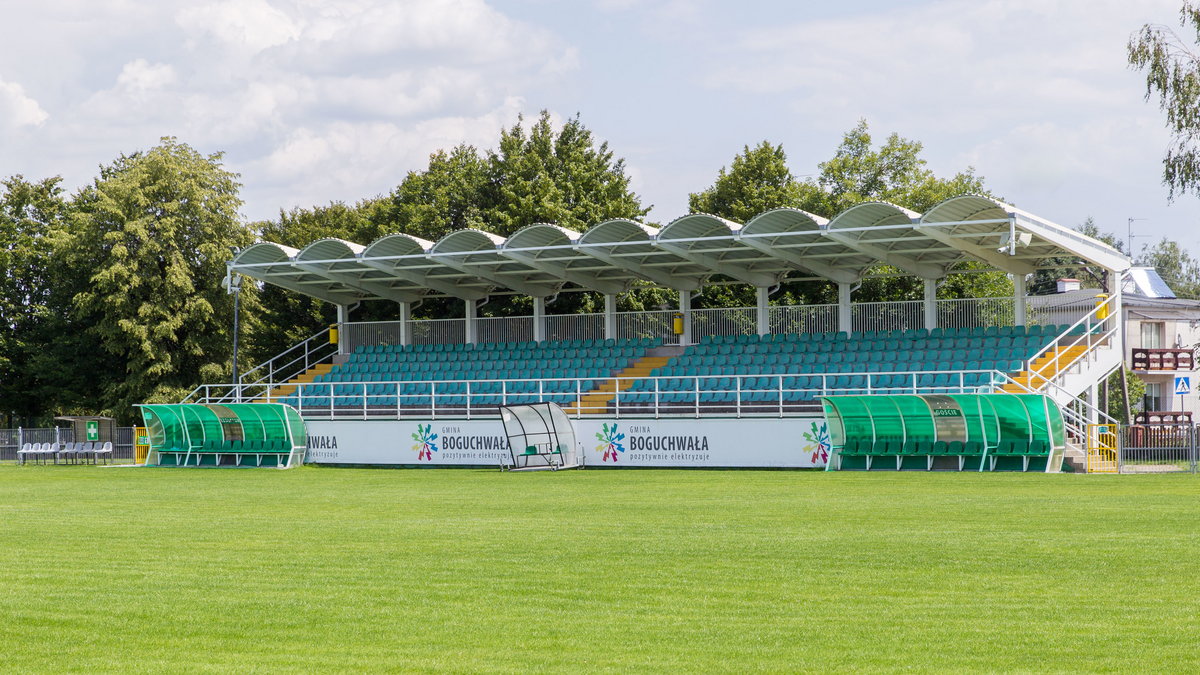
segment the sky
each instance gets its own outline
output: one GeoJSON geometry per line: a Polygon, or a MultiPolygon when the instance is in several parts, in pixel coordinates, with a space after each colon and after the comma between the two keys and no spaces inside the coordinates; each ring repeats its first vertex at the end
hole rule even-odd
{"type": "Polygon", "coordinates": [[[410,171],[425,168],[429,152],[464,142],[490,149],[502,128],[546,108],[559,120],[575,114],[626,163],[635,190],[652,209],[649,218],[662,224],[686,212],[688,193],[704,189],[744,146],[766,140],[784,146],[794,175],[812,176],[859,119],[866,119],[878,141],[893,133],[922,142],[931,170],[946,176],[973,166],[996,195],[1028,211],[1070,227],[1092,216],[1101,229],[1125,238],[1132,217],[1135,249],[1167,237],[1200,254],[1200,198],[1181,195],[1172,204],[1161,181],[1161,158],[1170,141],[1155,101],[1145,102],[1144,77],[1126,64],[1125,47],[1131,33],[1145,23],[1177,24],[1178,0],[959,0],[834,2],[679,0],[161,0],[151,3],[128,0],[0,0],[0,176],[62,176],[69,191],[92,181],[101,166],[171,135],[205,153],[224,152],[226,166],[240,174],[246,219],[276,218],[280,210],[386,195],[410,171]]]}

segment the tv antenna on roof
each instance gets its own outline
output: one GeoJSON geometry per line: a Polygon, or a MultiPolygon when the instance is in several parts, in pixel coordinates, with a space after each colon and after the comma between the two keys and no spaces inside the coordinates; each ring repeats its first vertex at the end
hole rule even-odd
{"type": "Polygon", "coordinates": [[[1129,254],[1132,258],[1134,254],[1133,241],[1134,237],[1149,238],[1152,236],[1147,234],[1132,235],[1132,223],[1136,221],[1146,221],[1150,219],[1146,218],[1139,218],[1129,217],[1127,220],[1127,237],[1126,244],[1129,250],[1129,254]]]}

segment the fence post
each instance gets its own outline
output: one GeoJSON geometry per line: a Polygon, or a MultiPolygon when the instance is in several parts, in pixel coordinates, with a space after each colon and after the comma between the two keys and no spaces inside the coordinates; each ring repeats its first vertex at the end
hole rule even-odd
{"type": "Polygon", "coordinates": [[[1188,433],[1189,439],[1188,446],[1190,450],[1190,459],[1192,459],[1192,473],[1196,473],[1196,425],[1192,424],[1192,432],[1188,433]]]}
{"type": "Polygon", "coordinates": [[[1117,462],[1117,474],[1123,473],[1123,467],[1127,435],[1129,435],[1130,427],[1126,425],[1118,425],[1117,462]]]}

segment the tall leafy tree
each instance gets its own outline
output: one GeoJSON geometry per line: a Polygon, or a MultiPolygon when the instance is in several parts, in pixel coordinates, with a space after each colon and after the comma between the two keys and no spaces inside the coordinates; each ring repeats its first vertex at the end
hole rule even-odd
{"type": "MultiPolygon", "coordinates": [[[[743,223],[767,209],[792,206],[827,218],[864,201],[887,201],[921,212],[947,198],[964,193],[988,194],[981,178],[969,168],[945,179],[934,174],[921,156],[922,144],[892,133],[881,146],[875,147],[865,119],[844,135],[832,158],[820,164],[818,177],[802,182],[796,180],[788,167],[783,148],[765,141],[736,155],[729,169],[722,168],[712,186],[690,196],[691,211],[712,213],[743,223]]],[[[914,300],[924,296],[921,282],[895,268],[880,264],[872,269],[855,296],[857,301],[914,300]]],[[[964,263],[963,270],[978,270],[968,275],[951,275],[943,284],[943,297],[964,297],[1012,293],[1012,285],[1003,274],[974,263],[964,263]]],[[[777,298],[778,302],[807,304],[836,302],[836,294],[830,285],[819,282],[789,283],[777,298]]],[[[698,303],[704,307],[753,304],[753,291],[742,286],[707,288],[698,303]]]]}
{"type": "Polygon", "coordinates": [[[814,183],[821,189],[809,193],[806,209],[829,217],[864,201],[887,201],[921,213],[946,198],[965,193],[988,194],[981,178],[970,167],[948,178],[939,178],[927,166],[927,162],[921,155],[923,143],[892,134],[876,149],[866,120],[860,120],[856,126],[845,134],[833,158],[819,165],[820,172],[814,183]]]}
{"type": "Polygon", "coordinates": [[[648,212],[630,186],[623,159],[616,158],[606,142],[597,143],[591,131],[585,127],[577,116],[567,120],[556,133],[547,110],[526,131],[523,119],[501,133],[497,149],[487,155],[484,221],[493,232],[507,236],[528,225],[539,222],[554,223],[567,228],[580,231],[605,220],[616,218],[640,218],[648,212]]]}
{"type": "Polygon", "coordinates": [[[34,182],[17,175],[0,182],[0,417],[3,424],[28,423],[48,409],[53,392],[36,363],[46,341],[54,339],[48,327],[55,315],[51,300],[53,261],[52,234],[61,224],[67,208],[58,176],[34,182]]]}
{"type": "Polygon", "coordinates": [[[1195,44],[1200,40],[1200,4],[1185,0],[1180,7],[1179,22],[1185,31],[1186,39],[1167,26],[1156,24],[1145,24],[1131,36],[1127,46],[1128,62],[1134,68],[1145,72],[1146,80],[1145,99],[1157,98],[1160,108],[1166,116],[1166,124],[1172,135],[1172,141],[1163,160],[1163,182],[1169,187],[1169,199],[1184,193],[1200,194],[1200,82],[1200,55],[1195,44]]]}
{"type": "Polygon", "coordinates": [[[692,213],[708,213],[745,223],[756,215],[775,208],[808,203],[816,190],[815,186],[797,181],[787,165],[787,157],[782,145],[773,145],[765,140],[753,148],[745,146],[742,152],[735,156],[729,168],[722,167],[713,185],[703,191],[689,195],[689,208],[692,213]]]}
{"type": "MultiPolygon", "coordinates": [[[[123,156],[101,170],[100,176],[76,196],[69,226],[58,244],[62,265],[85,272],[71,290],[73,313],[80,330],[98,340],[105,354],[93,356],[94,369],[79,374],[78,386],[98,388],[99,406],[128,421],[135,402],[176,400],[197,383],[228,378],[230,365],[232,299],[221,286],[232,251],[252,243],[253,235],[240,219],[237,175],[221,166],[222,154],[204,155],[168,136],[152,149],[123,156]]],[[[255,295],[252,288],[243,291],[243,304],[254,316],[255,295]]]]}
{"type": "MultiPolygon", "coordinates": [[[[325,238],[338,238],[365,245],[387,233],[387,217],[378,214],[385,207],[383,199],[370,199],[351,206],[341,202],[309,208],[294,208],[288,211],[281,211],[278,220],[255,223],[252,227],[264,240],[300,249],[315,241],[325,238]]],[[[265,283],[258,294],[262,317],[247,344],[248,360],[243,363],[243,371],[279,353],[336,321],[336,309],[328,303],[265,283]]],[[[354,321],[389,320],[394,319],[395,308],[365,307],[355,311],[354,321]]]]}

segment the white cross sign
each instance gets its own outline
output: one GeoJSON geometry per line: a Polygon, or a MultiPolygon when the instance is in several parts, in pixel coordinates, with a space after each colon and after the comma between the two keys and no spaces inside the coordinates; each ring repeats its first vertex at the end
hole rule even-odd
{"type": "Polygon", "coordinates": [[[1185,395],[1191,393],[1190,376],[1175,376],[1175,386],[1174,393],[1178,395],[1185,395]]]}

